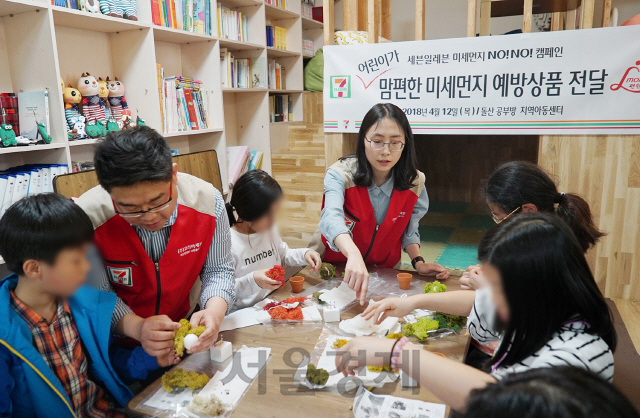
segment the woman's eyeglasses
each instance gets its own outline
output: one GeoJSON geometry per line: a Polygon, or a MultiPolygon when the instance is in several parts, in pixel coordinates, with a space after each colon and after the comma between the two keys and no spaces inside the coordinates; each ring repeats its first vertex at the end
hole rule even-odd
{"type": "Polygon", "coordinates": [[[368,141],[370,148],[375,151],[379,151],[383,149],[387,145],[389,146],[389,150],[393,152],[398,152],[402,151],[403,147],[404,147],[405,143],[400,141],[384,142],[380,140],[370,140],[365,137],[365,140],[368,141]]]}
{"type": "Polygon", "coordinates": [[[498,218],[496,215],[492,214],[493,221],[497,224],[499,224],[504,221],[511,216],[521,209],[521,206],[520,206],[507,215],[502,218],[498,218]]]}
{"type": "Polygon", "coordinates": [[[168,201],[160,205],[144,210],[133,212],[120,212],[116,209],[114,201],[114,207],[115,213],[119,215],[124,218],[137,218],[142,216],[148,213],[156,213],[161,211],[169,207],[170,203],[172,200],[172,192],[173,188],[171,182],[170,186],[170,190],[169,197],[168,201]]]}

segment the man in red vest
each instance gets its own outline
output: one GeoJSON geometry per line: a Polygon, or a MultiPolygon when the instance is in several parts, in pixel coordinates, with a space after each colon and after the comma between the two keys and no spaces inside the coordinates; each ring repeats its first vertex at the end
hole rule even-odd
{"type": "Polygon", "coordinates": [[[95,244],[105,265],[100,270],[99,288],[117,293],[118,298],[113,319],[116,333],[125,337],[120,343],[133,344],[136,339],[150,355],[159,356],[173,350],[173,337],[179,321],[194,311],[196,301],[190,300],[190,293],[196,293],[201,309],[194,312],[190,320],[192,326],[204,325],[207,329],[189,352],[206,351],[215,342],[222,319],[235,302],[234,285],[235,280],[230,253],[230,232],[222,195],[209,183],[190,175],[178,172],[177,164],[173,163],[169,145],[159,133],[147,127],[139,127],[109,134],[98,146],[95,153],[95,168],[100,185],[84,193],[77,201],[92,220],[95,230],[95,244]]]}

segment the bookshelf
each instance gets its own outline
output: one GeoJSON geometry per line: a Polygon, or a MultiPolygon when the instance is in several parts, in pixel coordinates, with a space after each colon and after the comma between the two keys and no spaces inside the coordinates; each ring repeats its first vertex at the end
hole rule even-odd
{"type": "Polygon", "coordinates": [[[67,164],[71,168],[72,161],[92,160],[96,139],[68,141],[60,79],[75,86],[81,73],[87,72],[97,77],[117,77],[126,85],[125,95],[134,119],[138,114],[150,127],[162,131],[162,111],[159,102],[156,63],[162,64],[165,75],[181,75],[202,81],[202,90],[207,96],[208,128],[199,130],[164,133],[172,148],[184,153],[214,149],[218,152],[223,184],[227,184],[226,146],[245,145],[264,152],[262,168],[271,173],[271,137],[269,105],[271,95],[287,95],[291,98],[293,121],[302,121],[303,67],[307,55],[303,55],[302,38],[312,39],[316,48],[322,45],[322,23],[301,16],[301,0],[286,0],[286,10],[269,4],[262,0],[211,0],[211,35],[190,32],[152,24],[151,0],[137,0],[138,21],[134,21],[59,7],[50,4],[50,0],[0,0],[0,92],[17,92],[49,89],[49,128],[52,138],[51,144],[22,147],[0,148],[0,170],[23,164],[67,164]],[[264,59],[266,81],[267,62],[273,59],[286,69],[286,83],[283,89],[253,88],[242,89],[222,87],[220,59],[221,48],[231,51],[236,58],[264,59]],[[249,37],[242,41],[218,37],[217,5],[244,14],[249,37]],[[286,49],[267,47],[266,27],[269,23],[286,29],[286,49]]]}

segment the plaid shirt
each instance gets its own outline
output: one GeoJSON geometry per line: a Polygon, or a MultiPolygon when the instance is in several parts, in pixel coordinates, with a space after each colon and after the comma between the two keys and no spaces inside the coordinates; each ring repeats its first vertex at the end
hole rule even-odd
{"type": "Polygon", "coordinates": [[[56,314],[50,324],[46,319],[30,309],[16,297],[12,289],[10,302],[12,307],[28,325],[33,337],[33,343],[45,362],[61,382],[77,416],[89,418],[124,418],[125,416],[116,404],[106,392],[89,378],[88,371],[88,361],[83,349],[78,331],[67,303],[59,303],[56,314]]]}

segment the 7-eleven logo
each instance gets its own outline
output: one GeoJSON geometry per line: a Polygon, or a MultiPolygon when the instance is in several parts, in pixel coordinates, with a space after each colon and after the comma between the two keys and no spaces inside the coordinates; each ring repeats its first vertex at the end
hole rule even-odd
{"type": "Polygon", "coordinates": [[[109,274],[109,280],[114,283],[130,287],[132,286],[132,275],[130,267],[114,267],[106,266],[109,274]]]}
{"type": "Polygon", "coordinates": [[[351,98],[351,93],[350,76],[330,76],[330,98],[351,98]]]}

